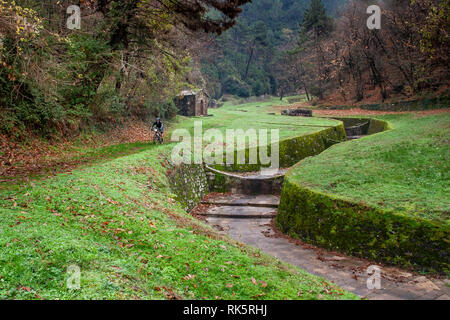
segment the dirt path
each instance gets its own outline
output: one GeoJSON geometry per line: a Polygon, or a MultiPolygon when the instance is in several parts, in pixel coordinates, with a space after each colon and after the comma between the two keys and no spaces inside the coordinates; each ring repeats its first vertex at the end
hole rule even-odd
{"type": "Polygon", "coordinates": [[[335,283],[341,287],[362,297],[372,300],[424,300],[450,300],[450,279],[434,279],[396,268],[378,265],[381,269],[381,289],[368,289],[367,284],[368,274],[366,273],[369,266],[378,264],[365,260],[347,256],[339,253],[327,251],[289,238],[279,233],[273,226],[273,219],[276,214],[276,207],[279,202],[279,197],[268,195],[251,196],[235,195],[209,197],[201,211],[195,213],[205,218],[206,222],[226,234],[243,243],[257,247],[264,252],[316,275],[321,276],[335,283]]]}

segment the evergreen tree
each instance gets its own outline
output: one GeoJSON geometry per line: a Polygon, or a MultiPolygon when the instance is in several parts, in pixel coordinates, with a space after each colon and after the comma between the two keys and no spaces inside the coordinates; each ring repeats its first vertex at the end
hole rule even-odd
{"type": "Polygon", "coordinates": [[[315,36],[320,37],[328,35],[332,30],[332,23],[331,18],[327,15],[325,6],[321,0],[311,0],[310,6],[305,12],[302,23],[302,26],[306,32],[313,31],[315,36]]]}

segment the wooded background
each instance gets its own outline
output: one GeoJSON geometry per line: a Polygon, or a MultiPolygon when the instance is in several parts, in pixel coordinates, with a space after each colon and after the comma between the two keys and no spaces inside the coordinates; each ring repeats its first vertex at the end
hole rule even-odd
{"type": "Polygon", "coordinates": [[[156,116],[171,117],[177,113],[172,99],[181,89],[201,87],[206,88],[212,97],[218,99],[227,94],[245,97],[268,94],[281,96],[305,92],[309,100],[314,98],[347,104],[363,101],[384,101],[392,98],[407,99],[428,94],[448,95],[450,0],[394,0],[376,1],[354,0],[231,0],[227,1],[213,0],[89,0],[82,1],[32,0],[0,1],[0,133],[17,139],[27,134],[50,135],[73,135],[90,126],[107,128],[132,117],[145,120],[156,116]],[[368,5],[376,3],[382,8],[382,29],[370,30],[366,27],[368,5]],[[69,30],[66,26],[68,6],[75,4],[81,6],[82,22],[81,30],[69,30]]]}

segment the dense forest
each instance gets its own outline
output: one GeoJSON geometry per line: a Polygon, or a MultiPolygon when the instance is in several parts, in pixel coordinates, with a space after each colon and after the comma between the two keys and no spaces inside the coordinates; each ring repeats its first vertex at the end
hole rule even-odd
{"type": "Polygon", "coordinates": [[[237,25],[214,40],[215,51],[203,56],[203,72],[207,77],[210,91],[217,97],[227,93],[243,97],[266,94],[280,95],[305,92],[310,99],[313,95],[322,99],[326,96],[345,103],[371,98],[383,100],[397,94],[405,98],[422,92],[445,90],[449,79],[448,66],[449,47],[450,5],[448,0],[439,1],[423,0],[347,1],[319,0],[303,1],[281,0],[258,0],[244,6],[243,12],[237,20],[237,25]],[[382,29],[369,31],[366,24],[368,18],[367,7],[375,3],[382,8],[382,29]]]}
{"type": "Polygon", "coordinates": [[[202,0],[193,2],[189,0],[127,0],[123,1],[109,0],[82,0],[76,1],[44,0],[28,0],[6,1],[0,0],[0,133],[18,137],[30,132],[42,134],[76,134],[89,125],[108,126],[129,117],[144,118],[157,115],[168,117],[175,114],[176,110],[172,102],[174,96],[180,89],[190,85],[187,81],[191,63],[189,39],[193,33],[218,34],[233,26],[241,6],[250,0],[202,0]],[[73,22],[75,12],[67,9],[72,5],[78,5],[80,9],[80,28],[69,28],[68,24],[73,22]],[[207,16],[211,11],[215,15],[207,16]]]}
{"type": "MultiPolygon", "coordinates": [[[[266,94],[277,94],[279,87],[276,77],[276,72],[282,58],[283,47],[296,39],[305,13],[310,5],[309,0],[255,0],[244,6],[242,14],[238,17],[236,26],[213,40],[214,48],[202,56],[202,71],[208,81],[208,89],[217,98],[225,94],[232,94],[244,97],[266,94]]],[[[326,9],[327,14],[333,16],[337,14],[339,8],[345,6],[346,0],[324,0],[323,4],[326,9]]]]}
{"type": "Polygon", "coordinates": [[[450,0],[386,0],[377,2],[381,8],[381,22],[380,29],[369,29],[367,23],[369,16],[366,9],[374,1],[349,1],[336,18],[332,18],[327,15],[324,7],[320,0],[312,0],[311,5],[303,20],[297,39],[286,48],[278,77],[281,90],[289,92],[301,89],[322,100],[345,104],[363,101],[385,101],[392,98],[402,100],[427,95],[448,95],[450,39],[450,0]]]}
{"type": "Polygon", "coordinates": [[[106,128],[129,118],[146,119],[156,116],[171,117],[177,112],[172,99],[183,88],[206,88],[211,97],[218,99],[225,94],[247,97],[268,94],[282,97],[289,94],[306,93],[308,99],[317,98],[345,104],[369,100],[384,101],[394,96],[407,98],[428,93],[447,94],[449,78],[449,52],[450,0],[381,0],[377,1],[355,0],[197,0],[80,0],[76,1],[42,0],[0,0],[0,134],[18,138],[25,134],[62,135],[76,134],[93,125],[106,128]],[[382,7],[382,29],[370,31],[366,26],[368,6],[375,3],[382,7]],[[73,3],[81,8],[81,28],[67,28],[73,13],[66,11],[73,3]]]}

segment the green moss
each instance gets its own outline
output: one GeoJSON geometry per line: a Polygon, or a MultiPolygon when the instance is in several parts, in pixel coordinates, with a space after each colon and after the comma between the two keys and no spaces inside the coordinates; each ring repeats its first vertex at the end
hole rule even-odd
{"type": "Polygon", "coordinates": [[[401,212],[390,211],[372,207],[305,188],[286,177],[276,223],[279,229],[283,232],[306,241],[326,248],[339,250],[358,256],[397,265],[418,267],[428,271],[449,272],[450,233],[448,224],[410,217],[401,212]]]}
{"type": "Polygon", "coordinates": [[[184,164],[173,168],[169,176],[169,180],[172,190],[176,196],[176,200],[182,204],[183,208],[187,211],[192,210],[206,196],[209,191],[207,177],[203,166],[199,165],[186,165],[184,164]]]}
{"type": "Polygon", "coordinates": [[[391,127],[387,121],[380,120],[376,119],[370,119],[370,122],[367,135],[370,135],[386,131],[387,130],[391,129],[391,127]]]}
{"type": "Polygon", "coordinates": [[[214,175],[214,180],[213,180],[209,182],[210,190],[214,192],[223,193],[229,192],[230,191],[232,187],[229,180],[227,178],[224,174],[222,174],[215,172],[214,175]]]}

